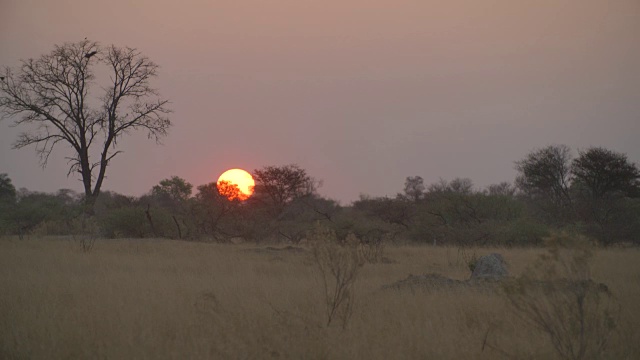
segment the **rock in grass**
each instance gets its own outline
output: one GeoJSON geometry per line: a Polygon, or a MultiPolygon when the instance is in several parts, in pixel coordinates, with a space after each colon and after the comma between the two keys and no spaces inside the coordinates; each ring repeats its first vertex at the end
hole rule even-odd
{"type": "Polygon", "coordinates": [[[508,271],[506,267],[506,263],[504,259],[501,254],[496,253],[492,253],[492,254],[480,257],[475,263],[475,267],[471,276],[471,279],[499,279],[508,276],[508,271]]]}

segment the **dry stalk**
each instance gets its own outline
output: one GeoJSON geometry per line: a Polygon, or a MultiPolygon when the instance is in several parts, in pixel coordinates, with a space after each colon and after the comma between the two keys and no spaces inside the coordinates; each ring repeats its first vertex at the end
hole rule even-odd
{"type": "Polygon", "coordinates": [[[541,256],[535,264],[524,275],[504,287],[508,302],[518,315],[535,328],[545,333],[559,356],[564,359],[578,360],[602,357],[618,318],[619,306],[605,284],[596,283],[590,279],[589,265],[591,250],[584,239],[571,239],[565,234],[557,234],[548,240],[550,247],[548,253],[541,256]],[[567,248],[567,239],[573,241],[567,248]]]}
{"type": "Polygon", "coordinates": [[[327,325],[328,327],[335,319],[339,320],[343,328],[345,329],[353,311],[355,294],[354,285],[365,261],[358,250],[359,240],[353,235],[349,235],[345,241],[341,243],[337,239],[335,232],[325,228],[317,228],[311,236],[313,256],[319,271],[325,297],[327,325]]]}

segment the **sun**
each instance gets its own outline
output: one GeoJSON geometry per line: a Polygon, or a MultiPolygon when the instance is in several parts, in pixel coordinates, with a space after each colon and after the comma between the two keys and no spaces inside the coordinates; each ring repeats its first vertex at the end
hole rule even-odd
{"type": "Polygon", "coordinates": [[[230,200],[238,199],[243,201],[249,198],[253,193],[255,185],[255,181],[250,173],[244,170],[235,168],[225,171],[219,178],[217,182],[218,191],[230,200]]]}

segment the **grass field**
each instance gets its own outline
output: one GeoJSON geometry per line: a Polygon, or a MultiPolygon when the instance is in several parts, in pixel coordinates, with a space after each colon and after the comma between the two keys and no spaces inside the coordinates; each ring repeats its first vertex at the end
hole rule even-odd
{"type": "MultiPolygon", "coordinates": [[[[326,326],[323,289],[310,251],[273,251],[257,245],[228,245],[156,240],[98,240],[92,252],[83,254],[78,243],[70,239],[0,239],[0,359],[7,359],[415,359],[553,359],[556,355],[547,338],[514,314],[500,293],[468,290],[408,291],[381,290],[382,286],[406,278],[409,274],[438,273],[454,279],[466,279],[470,272],[457,248],[421,246],[387,247],[385,255],[391,262],[364,265],[356,284],[356,301],[352,317],[345,330],[340,326],[326,326]]],[[[593,280],[607,284],[620,303],[621,315],[615,332],[604,356],[611,359],[640,359],[640,252],[636,249],[602,249],[597,251],[592,267],[593,280]]],[[[542,249],[474,249],[478,256],[498,251],[502,253],[514,275],[520,274],[542,249]]]]}

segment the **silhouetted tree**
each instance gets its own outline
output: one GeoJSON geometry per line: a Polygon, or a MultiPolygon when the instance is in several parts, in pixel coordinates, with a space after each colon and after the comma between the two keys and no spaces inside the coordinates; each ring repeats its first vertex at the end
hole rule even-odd
{"type": "Polygon", "coordinates": [[[233,223],[235,219],[230,219],[238,210],[241,204],[237,195],[240,191],[237,185],[226,181],[222,181],[219,183],[211,183],[197,187],[197,192],[194,199],[193,216],[200,233],[219,239],[223,239],[232,237],[236,235],[230,228],[229,223],[233,223]]]}
{"type": "Polygon", "coordinates": [[[440,232],[436,237],[441,241],[453,243],[458,245],[479,244],[488,241],[488,232],[480,228],[488,221],[487,216],[483,213],[479,194],[474,193],[472,181],[468,178],[456,178],[450,181],[441,179],[436,183],[430,185],[422,212],[428,214],[435,223],[431,225],[433,231],[440,232]]]}
{"type": "Polygon", "coordinates": [[[45,224],[53,225],[51,229],[45,232],[50,235],[63,235],[69,232],[68,222],[72,219],[78,217],[79,208],[77,205],[76,198],[73,193],[67,190],[60,190],[55,194],[51,194],[36,192],[31,192],[25,189],[21,189],[19,193],[17,205],[12,212],[11,217],[14,226],[14,230],[21,236],[30,232],[40,225],[45,224]]]}
{"type": "Polygon", "coordinates": [[[592,147],[579,153],[579,157],[573,160],[571,169],[574,177],[574,182],[577,188],[586,192],[594,199],[600,199],[606,196],[617,194],[634,197],[640,196],[640,172],[635,164],[629,161],[625,154],[619,153],[600,147],[592,147]]]}
{"type": "Polygon", "coordinates": [[[15,209],[17,201],[17,193],[15,188],[7,174],[3,173],[0,176],[0,234],[13,231],[13,213],[15,209]]]}
{"type": "Polygon", "coordinates": [[[177,176],[174,176],[169,179],[162,180],[159,184],[154,186],[151,191],[152,195],[161,199],[169,205],[174,205],[188,200],[191,195],[193,185],[189,183],[185,180],[177,176]]]}
{"type": "Polygon", "coordinates": [[[388,197],[370,198],[362,195],[359,200],[353,203],[354,209],[360,211],[370,217],[394,225],[399,225],[406,229],[409,228],[411,221],[415,211],[413,204],[397,199],[393,199],[388,197]]]}
{"type": "Polygon", "coordinates": [[[425,187],[423,178],[419,176],[414,176],[412,177],[410,176],[406,178],[404,188],[404,196],[408,199],[415,202],[421,200],[424,196],[425,187]]]}
{"type": "Polygon", "coordinates": [[[237,184],[232,183],[228,181],[223,180],[215,184],[217,189],[217,194],[227,199],[232,203],[236,200],[241,201],[241,192],[237,184]]]}
{"type": "Polygon", "coordinates": [[[573,187],[577,212],[586,227],[587,233],[605,244],[610,244],[618,241],[635,240],[637,230],[640,225],[639,217],[640,191],[640,172],[636,166],[628,160],[625,154],[619,153],[600,147],[593,147],[581,152],[572,164],[572,170],[574,177],[573,187]]]}
{"type": "Polygon", "coordinates": [[[11,180],[5,172],[0,175],[0,204],[15,204],[17,195],[16,190],[11,180]]]}
{"type": "Polygon", "coordinates": [[[336,217],[339,213],[339,205],[334,201],[320,197],[315,195],[298,198],[289,203],[278,216],[272,227],[279,237],[291,242],[297,243],[307,236],[308,232],[321,223],[332,225],[336,217]]]}
{"type": "MultiPolygon", "coordinates": [[[[416,213],[410,233],[411,237],[417,240],[432,242],[439,244],[472,245],[484,245],[493,244],[510,245],[518,243],[522,244],[532,238],[522,226],[515,227],[516,222],[521,222],[523,215],[523,207],[521,201],[513,195],[513,187],[507,182],[491,186],[488,190],[480,191],[474,190],[472,181],[467,178],[457,178],[451,181],[441,179],[435,183],[428,186],[429,190],[425,195],[424,201],[416,204],[416,213]]],[[[532,239],[536,241],[541,238],[535,234],[532,239]]]]}
{"type": "Polygon", "coordinates": [[[529,153],[523,160],[516,161],[516,169],[519,173],[515,182],[517,187],[528,200],[532,210],[538,218],[542,219],[549,224],[563,224],[572,219],[574,215],[572,199],[569,189],[571,184],[571,158],[570,149],[564,145],[552,145],[529,153]]]}
{"type": "Polygon", "coordinates": [[[14,144],[14,148],[20,148],[35,144],[42,166],[46,166],[49,157],[57,144],[65,143],[72,149],[73,155],[69,157],[69,174],[77,171],[81,176],[88,211],[92,211],[93,204],[100,192],[109,162],[122,151],[116,149],[118,141],[124,135],[134,130],[145,130],[149,138],[157,140],[166,135],[171,123],[166,116],[170,111],[167,107],[168,101],[158,97],[158,92],[149,83],[157,74],[158,66],[134,48],[100,47],[98,43],[86,40],[56,46],[52,52],[37,59],[23,60],[20,68],[15,72],[9,67],[5,67],[0,85],[0,114],[14,118],[14,125],[31,125],[28,131],[23,132],[14,144]],[[105,65],[110,75],[110,82],[101,88],[105,91],[95,99],[90,98],[90,89],[95,80],[94,67],[99,64],[105,65]]]}
{"type": "Polygon", "coordinates": [[[571,170],[570,163],[571,159],[570,150],[566,145],[553,145],[529,153],[524,159],[516,162],[516,169],[519,173],[516,182],[517,187],[526,194],[533,197],[547,197],[553,200],[557,204],[563,204],[570,203],[569,189],[571,176],[571,170]]]}
{"type": "Polygon", "coordinates": [[[164,210],[172,219],[176,229],[178,238],[183,238],[183,227],[188,233],[189,227],[186,220],[188,213],[188,202],[190,198],[193,186],[185,180],[177,176],[174,176],[169,179],[164,179],[157,185],[152,188],[151,193],[147,200],[147,207],[146,214],[151,227],[157,232],[157,230],[151,215],[151,203],[155,203],[164,209],[164,210]]]}
{"type": "Polygon", "coordinates": [[[287,165],[285,166],[267,166],[261,169],[254,170],[253,176],[256,183],[253,197],[255,200],[270,204],[277,212],[281,212],[285,205],[298,198],[311,195],[315,193],[317,186],[317,182],[307,174],[306,170],[302,169],[297,165],[287,165]]]}

